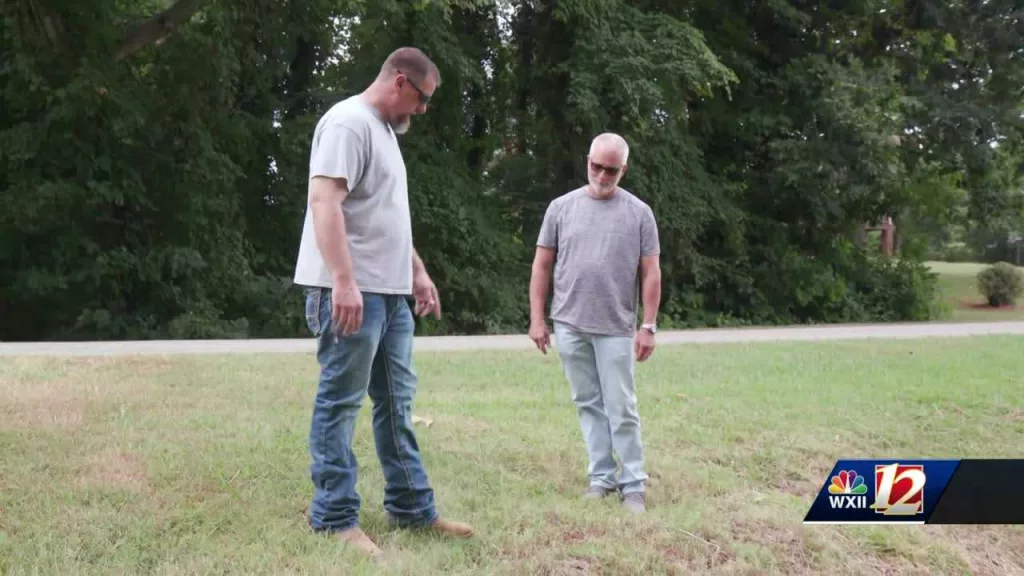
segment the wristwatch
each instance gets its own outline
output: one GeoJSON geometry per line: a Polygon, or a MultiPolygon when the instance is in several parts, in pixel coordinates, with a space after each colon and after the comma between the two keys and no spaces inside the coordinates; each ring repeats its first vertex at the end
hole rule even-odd
{"type": "Polygon", "coordinates": [[[641,328],[646,330],[650,332],[652,335],[657,333],[657,329],[656,324],[650,323],[652,324],[646,324],[646,323],[641,325],[641,328]]]}

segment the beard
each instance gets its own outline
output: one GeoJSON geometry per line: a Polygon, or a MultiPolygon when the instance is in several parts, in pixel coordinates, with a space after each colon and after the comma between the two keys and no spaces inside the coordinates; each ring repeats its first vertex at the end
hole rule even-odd
{"type": "Polygon", "coordinates": [[[396,118],[392,123],[392,128],[396,134],[401,135],[407,133],[411,126],[411,117],[408,115],[403,115],[396,118]]]}
{"type": "Polygon", "coordinates": [[[592,179],[591,184],[595,192],[602,196],[606,196],[611,194],[615,190],[617,186],[617,182],[611,182],[604,184],[592,179]]]}

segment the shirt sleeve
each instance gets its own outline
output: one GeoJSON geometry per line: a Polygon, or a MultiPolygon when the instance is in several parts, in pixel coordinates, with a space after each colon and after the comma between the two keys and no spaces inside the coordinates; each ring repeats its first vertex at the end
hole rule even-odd
{"type": "Polygon", "coordinates": [[[658,229],[655,218],[652,211],[649,206],[644,206],[641,222],[641,256],[648,256],[660,253],[660,245],[658,229]]]}
{"type": "Polygon", "coordinates": [[[366,167],[366,150],[365,143],[358,133],[348,126],[337,123],[330,123],[323,128],[310,159],[310,178],[320,176],[345,179],[350,192],[360,182],[366,167]]]}
{"type": "Polygon", "coordinates": [[[551,202],[547,209],[542,223],[537,242],[538,246],[555,249],[558,243],[558,224],[557,203],[551,202]]]}

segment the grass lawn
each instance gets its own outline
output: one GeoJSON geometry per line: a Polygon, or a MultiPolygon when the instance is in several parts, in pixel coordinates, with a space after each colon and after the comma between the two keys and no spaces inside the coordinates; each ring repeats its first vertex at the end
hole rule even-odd
{"type": "Polygon", "coordinates": [[[1016,321],[1024,320],[1024,307],[1020,301],[1015,309],[996,309],[985,307],[973,307],[970,305],[985,305],[985,299],[978,290],[976,278],[978,272],[990,266],[986,264],[971,263],[927,262],[928,266],[939,275],[938,283],[941,293],[940,298],[950,309],[951,317],[941,319],[944,321],[969,322],[1016,321]]]}
{"type": "Polygon", "coordinates": [[[1020,457],[1024,438],[1024,338],[981,337],[972,339],[831,343],[684,345],[663,347],[638,371],[640,406],[652,484],[646,516],[629,517],[613,501],[584,502],[586,455],[557,358],[528,352],[420,354],[416,365],[422,381],[416,412],[435,421],[418,435],[442,514],[474,524],[476,539],[456,542],[386,528],[381,503],[382,479],[370,436],[368,401],[359,419],[357,444],[364,528],[386,551],[384,565],[376,568],[305,528],[302,514],[310,496],[306,439],[316,371],[312,356],[149,357],[110,359],[5,359],[0,362],[0,574],[738,574],[762,573],[905,574],[1024,574],[1024,526],[803,526],[800,521],[837,457],[1020,457]]]}

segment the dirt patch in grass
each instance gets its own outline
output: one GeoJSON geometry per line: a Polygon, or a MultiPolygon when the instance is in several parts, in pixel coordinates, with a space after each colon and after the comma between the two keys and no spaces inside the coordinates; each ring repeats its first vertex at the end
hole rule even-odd
{"type": "Polygon", "coordinates": [[[108,449],[103,452],[89,456],[76,477],[76,481],[79,486],[88,487],[120,488],[140,493],[150,492],[150,485],[144,469],[144,464],[139,456],[114,449],[108,449]]]}
{"type": "Polygon", "coordinates": [[[1022,306],[1016,305],[992,306],[987,302],[970,299],[961,299],[958,306],[962,309],[980,310],[996,312],[1012,312],[1022,310],[1022,306]]]}
{"type": "Polygon", "coordinates": [[[784,493],[805,499],[809,499],[819,491],[820,486],[807,481],[782,478],[771,483],[772,488],[784,493]]]}
{"type": "MultiPolygon", "coordinates": [[[[686,563],[676,563],[679,566],[691,569],[698,567],[702,569],[712,569],[721,568],[732,564],[735,560],[735,554],[731,549],[729,543],[718,537],[701,531],[693,532],[686,531],[682,533],[690,540],[683,540],[693,545],[687,549],[694,551],[690,554],[679,554],[686,563]]],[[[674,553],[679,553],[679,549],[674,549],[674,553]]],[[[699,570],[692,570],[698,573],[699,570]]]]}
{"type": "Polygon", "coordinates": [[[774,525],[754,520],[734,520],[729,527],[730,540],[742,542],[755,542],[772,550],[774,557],[779,559],[782,573],[789,574],[806,574],[815,571],[814,564],[809,554],[815,547],[806,534],[798,527],[774,525]]]}
{"type": "Polygon", "coordinates": [[[84,421],[84,403],[73,389],[74,381],[66,377],[47,379],[32,371],[19,371],[14,377],[4,378],[0,387],[0,428],[29,430],[42,429],[75,429],[84,421]]]}
{"type": "Polygon", "coordinates": [[[1020,527],[944,526],[924,526],[924,531],[936,541],[944,543],[961,559],[967,564],[969,574],[1024,574],[1024,530],[1020,527]]]}
{"type": "Polygon", "coordinates": [[[572,557],[563,560],[546,573],[552,576],[603,574],[604,572],[599,565],[595,565],[592,561],[582,558],[572,557]]]}
{"type": "Polygon", "coordinates": [[[87,403],[92,399],[113,397],[115,391],[132,385],[127,382],[144,381],[157,374],[170,370],[173,365],[168,359],[138,358],[72,358],[45,362],[34,359],[16,359],[4,365],[0,377],[0,430],[77,430],[85,421],[87,403]]]}
{"type": "Polygon", "coordinates": [[[73,430],[81,427],[85,419],[85,403],[78,398],[58,397],[51,398],[26,398],[11,400],[4,406],[0,408],[0,430],[73,430]]]}
{"type": "Polygon", "coordinates": [[[605,536],[605,530],[600,527],[589,527],[585,529],[575,528],[569,528],[563,531],[561,535],[562,542],[568,545],[572,545],[594,540],[605,536]]]}

